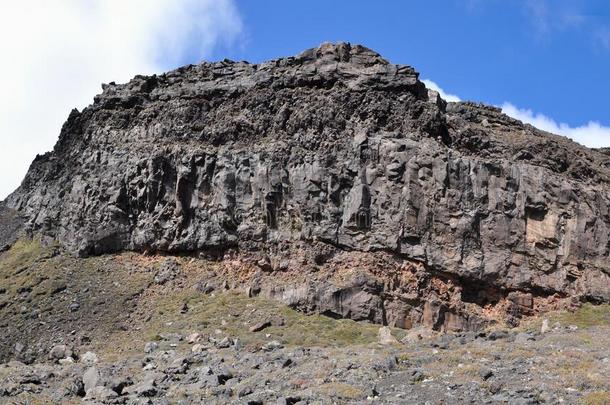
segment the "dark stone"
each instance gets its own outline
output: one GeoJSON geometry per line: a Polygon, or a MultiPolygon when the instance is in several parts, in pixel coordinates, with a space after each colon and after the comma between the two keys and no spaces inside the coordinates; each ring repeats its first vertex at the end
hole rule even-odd
{"type": "MultiPolygon", "coordinates": [[[[412,67],[392,64],[364,46],[341,43],[320,45],[297,56],[259,64],[206,62],[150,77],[138,76],[126,84],[107,85],[82,112],[72,110],[52,151],[35,159],[20,187],[0,205],[0,248],[12,244],[21,233],[60,242],[63,248],[81,257],[125,250],[177,254],[198,252],[205,257],[223,258],[226,252],[238,252],[273,278],[275,273],[332,271],[335,256],[355,254],[371,258],[354,278],[338,284],[330,278],[308,278],[311,283],[293,288],[261,288],[264,293],[305,311],[408,328],[420,324],[441,331],[479,330],[489,322],[467,304],[506,309],[506,321],[516,326],[522,316],[534,313],[536,299],[580,295],[584,301],[610,302],[610,263],[606,246],[610,235],[608,155],[528,126],[503,114],[498,108],[467,102],[447,103],[425,87],[412,67]],[[291,262],[294,253],[303,253],[301,262],[291,262]]],[[[178,276],[177,268],[169,262],[157,273],[156,282],[164,284],[178,276]]]]}
{"type": "Polygon", "coordinates": [[[273,326],[272,325],[271,321],[264,321],[259,323],[258,323],[249,328],[249,331],[252,332],[258,332],[263,330],[271,326],[273,326]]]}
{"type": "Polygon", "coordinates": [[[497,330],[489,333],[487,337],[488,340],[493,341],[503,339],[505,339],[509,337],[509,333],[507,331],[503,330],[497,330]]]}
{"type": "Polygon", "coordinates": [[[417,370],[412,370],[409,377],[411,382],[414,383],[418,383],[424,380],[426,377],[421,371],[417,370]]]}
{"type": "Polygon", "coordinates": [[[490,378],[494,375],[492,370],[491,370],[487,368],[483,368],[479,370],[479,376],[484,380],[486,380],[490,378]]]}

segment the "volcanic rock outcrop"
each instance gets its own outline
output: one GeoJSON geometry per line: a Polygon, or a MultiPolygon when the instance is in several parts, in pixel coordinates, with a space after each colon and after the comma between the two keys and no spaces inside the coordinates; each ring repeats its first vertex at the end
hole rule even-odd
{"type": "Polygon", "coordinates": [[[577,301],[610,302],[610,158],[601,151],[588,149],[565,138],[545,133],[502,114],[497,108],[472,103],[446,103],[437,93],[426,88],[413,68],[390,63],[362,45],[324,44],[299,55],[258,64],[227,61],[186,66],[157,76],[138,76],[126,84],[108,83],[87,109],[72,111],[52,152],[37,157],[20,187],[4,202],[25,218],[25,232],[46,241],[57,241],[68,251],[82,256],[127,250],[174,253],[199,253],[242,263],[252,274],[250,293],[264,293],[306,310],[405,327],[423,323],[438,329],[476,329],[495,311],[512,320],[554,305],[571,305],[577,301]],[[279,286],[281,275],[294,281],[279,286]]]}

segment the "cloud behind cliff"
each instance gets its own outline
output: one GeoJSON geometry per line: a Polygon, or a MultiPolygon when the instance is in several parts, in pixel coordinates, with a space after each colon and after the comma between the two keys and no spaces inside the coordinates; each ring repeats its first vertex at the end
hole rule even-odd
{"type": "Polygon", "coordinates": [[[512,117],[520,120],[548,132],[565,136],[583,145],[594,148],[599,147],[606,147],[610,145],[610,127],[605,126],[596,121],[590,121],[583,125],[574,127],[564,123],[559,122],[541,113],[534,113],[532,110],[519,108],[509,102],[505,102],[501,107],[504,113],[512,117]]]}
{"type": "Polygon", "coordinates": [[[432,81],[431,80],[423,79],[422,81],[426,86],[428,88],[432,90],[437,91],[442,98],[446,101],[449,102],[458,102],[462,100],[457,96],[453,94],[449,94],[444,91],[439,85],[432,81]]]}
{"type": "Polygon", "coordinates": [[[219,45],[229,46],[241,36],[242,22],[233,0],[109,0],[17,1],[4,2],[0,19],[0,50],[2,57],[0,70],[0,142],[0,200],[17,187],[35,154],[50,150],[57,139],[61,125],[73,107],[81,109],[92,102],[93,96],[101,91],[100,83],[113,81],[123,82],[138,74],[151,74],[209,57],[214,48],[219,45]]]}
{"type": "MultiPolygon", "coordinates": [[[[605,126],[596,121],[590,121],[585,124],[578,126],[571,126],[565,123],[558,122],[552,118],[540,113],[535,113],[530,109],[520,108],[509,102],[504,102],[501,107],[503,112],[508,115],[525,123],[530,124],[539,129],[556,134],[565,136],[583,145],[594,148],[602,147],[606,147],[610,145],[610,127],[605,126]]],[[[430,80],[422,80],[427,87],[438,92],[447,101],[455,102],[461,100],[459,96],[447,93],[437,84],[430,80]]]]}

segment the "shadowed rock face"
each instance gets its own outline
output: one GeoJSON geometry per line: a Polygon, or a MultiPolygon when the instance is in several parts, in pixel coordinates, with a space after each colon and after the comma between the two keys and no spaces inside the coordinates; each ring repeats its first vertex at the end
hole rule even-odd
{"type": "MultiPolygon", "coordinates": [[[[70,113],[54,151],[36,158],[20,188],[5,203],[26,217],[26,229],[32,234],[59,241],[67,250],[84,256],[123,250],[224,253],[230,250],[267,271],[306,272],[327,267],[327,258],[346,253],[384,256],[383,267],[372,259],[361,265],[361,273],[353,282],[331,283],[333,292],[300,289],[279,294],[293,305],[331,314],[405,326],[420,323],[442,329],[474,328],[468,302],[484,308],[501,307],[514,317],[542,309],[549,300],[564,300],[571,297],[592,301],[610,301],[610,273],[609,156],[560,137],[546,133],[505,116],[498,109],[471,103],[445,103],[435,92],[427,90],[412,67],[391,64],[367,48],[342,43],[324,45],[298,55],[257,65],[227,61],[187,66],[159,76],[138,76],[125,85],[108,84],[90,107],[70,113]],[[289,260],[299,253],[301,261],[289,260]]],[[[278,296],[277,289],[267,288],[269,295],[278,296]]]]}
{"type": "Polygon", "coordinates": [[[18,212],[7,207],[2,203],[0,201],[0,253],[6,251],[16,240],[20,236],[24,220],[18,212]]]}

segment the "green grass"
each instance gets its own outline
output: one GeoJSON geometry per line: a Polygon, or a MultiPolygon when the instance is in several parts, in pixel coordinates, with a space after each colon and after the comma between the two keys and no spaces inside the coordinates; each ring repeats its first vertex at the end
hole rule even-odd
{"type": "Polygon", "coordinates": [[[38,241],[23,239],[18,241],[7,251],[0,255],[0,287],[6,288],[9,294],[16,294],[19,289],[26,288],[32,289],[43,281],[37,272],[29,271],[40,260],[50,255],[50,249],[44,248],[38,241]]]}
{"type": "Polygon", "coordinates": [[[0,255],[0,276],[5,277],[5,278],[21,271],[26,267],[32,265],[39,258],[49,252],[38,242],[33,240],[21,239],[14,244],[9,250],[1,254],[0,255]]]}
{"type": "Polygon", "coordinates": [[[585,328],[595,326],[605,326],[610,325],[610,305],[606,304],[600,305],[595,305],[587,303],[574,312],[563,311],[551,314],[549,318],[549,322],[551,325],[556,322],[558,322],[563,325],[575,325],[581,328],[585,328]]]}
{"type": "Polygon", "coordinates": [[[172,321],[171,332],[177,332],[189,327],[195,331],[220,329],[229,336],[240,339],[246,343],[255,343],[259,341],[269,341],[264,335],[269,334],[275,339],[292,346],[309,345],[324,347],[340,347],[357,344],[366,344],[376,342],[379,326],[350,320],[334,319],[320,315],[307,315],[289,308],[276,301],[259,297],[249,298],[244,294],[237,292],[223,292],[212,295],[204,295],[187,290],[172,293],[159,302],[156,310],[158,327],[162,328],[172,321]],[[249,332],[250,322],[253,317],[264,320],[275,316],[281,316],[286,323],[282,326],[272,326],[259,333],[249,332]],[[189,308],[189,313],[182,315],[176,315],[185,301],[189,308]]]}
{"type": "Polygon", "coordinates": [[[548,319],[549,326],[553,326],[557,322],[564,327],[574,325],[581,329],[597,326],[610,326],[610,305],[606,304],[596,305],[589,303],[585,303],[575,311],[555,311],[544,314],[524,322],[518,329],[523,330],[540,330],[543,319],[548,319]]]}
{"type": "Polygon", "coordinates": [[[273,303],[280,308],[280,313],[286,321],[286,326],[279,328],[270,328],[280,333],[280,329],[287,344],[291,345],[320,346],[328,346],[339,347],[351,345],[363,345],[376,342],[379,325],[373,325],[346,319],[335,319],[321,315],[306,315],[277,303],[273,303]]]}
{"type": "MultiPolygon", "coordinates": [[[[107,342],[98,349],[111,355],[114,347],[129,351],[141,351],[146,341],[156,340],[163,347],[162,335],[176,333],[187,337],[190,333],[198,332],[206,336],[214,336],[220,338],[226,336],[237,339],[245,345],[260,346],[272,340],[276,340],[288,347],[306,346],[315,347],[340,347],[376,344],[379,326],[350,320],[334,319],[320,315],[308,315],[291,309],[276,301],[259,297],[251,298],[242,293],[234,291],[226,291],[208,295],[204,295],[190,289],[166,291],[161,295],[155,294],[148,298],[152,315],[151,319],[141,325],[141,329],[136,333],[120,332],[112,336],[111,343],[107,342]],[[284,319],[284,326],[271,326],[260,332],[250,332],[249,328],[253,323],[279,316],[284,319]],[[183,314],[179,312],[185,302],[188,306],[188,312],[183,314]]],[[[186,349],[190,346],[183,341],[178,343],[179,348],[186,349]]]]}

